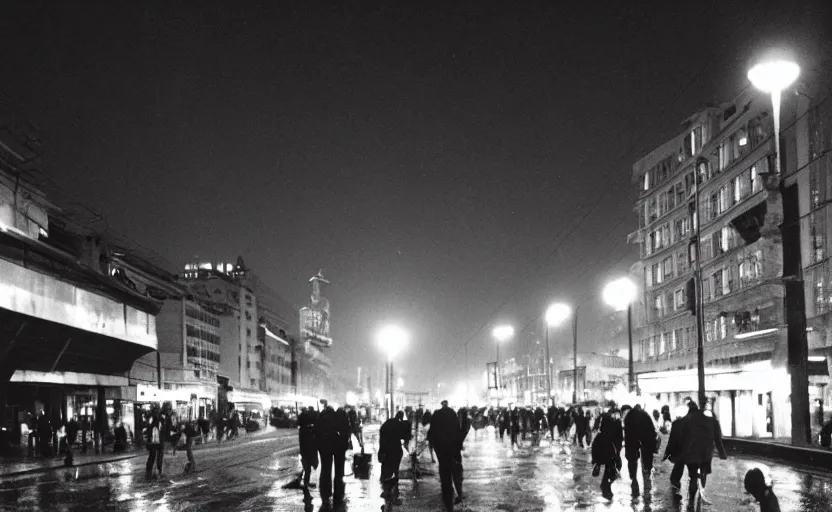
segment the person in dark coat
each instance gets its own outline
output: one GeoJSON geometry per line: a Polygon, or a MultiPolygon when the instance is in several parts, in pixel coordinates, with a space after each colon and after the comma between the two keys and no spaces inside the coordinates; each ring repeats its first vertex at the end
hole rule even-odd
{"type": "Polygon", "coordinates": [[[395,504],[400,505],[398,480],[401,461],[403,457],[403,452],[402,443],[405,439],[405,432],[402,426],[400,418],[396,417],[387,420],[381,427],[379,431],[379,446],[377,455],[378,459],[381,464],[381,478],[385,493],[393,493],[392,497],[395,504]]]}
{"type": "Polygon", "coordinates": [[[508,409],[503,408],[498,411],[498,415],[497,419],[499,435],[500,440],[503,441],[504,437],[506,431],[509,431],[509,435],[511,436],[510,432],[511,420],[510,415],[508,409]]]}
{"type": "Polygon", "coordinates": [[[145,441],[148,451],[148,458],[146,464],[146,479],[152,478],[154,463],[158,471],[160,478],[162,473],[164,454],[163,446],[166,439],[165,432],[165,422],[164,417],[157,409],[149,412],[147,426],[145,433],[145,441]]]}
{"type": "Polygon", "coordinates": [[[127,444],[127,432],[122,421],[118,421],[118,422],[114,430],[114,444],[113,448],[114,452],[122,452],[126,450],[127,444]]]}
{"type": "Polygon", "coordinates": [[[620,442],[618,438],[620,430],[614,425],[621,422],[615,418],[618,411],[611,411],[604,414],[601,418],[601,425],[592,445],[591,451],[593,468],[592,476],[598,476],[603,465],[603,474],[601,484],[602,495],[607,499],[612,499],[611,483],[618,478],[618,455],[620,448],[620,442]]]}
{"type": "Polygon", "coordinates": [[[458,416],[460,424],[460,428],[462,439],[463,447],[464,451],[464,442],[472,427],[472,423],[467,408],[461,407],[458,411],[458,416]]]}
{"type": "Polygon", "coordinates": [[[561,439],[566,440],[571,426],[571,410],[568,411],[560,407],[558,419],[558,431],[560,435],[561,439]]]}
{"type": "Polygon", "coordinates": [[[688,411],[687,415],[672,422],[669,437],[667,442],[662,460],[670,460],[673,466],[670,476],[670,482],[674,493],[678,493],[681,489],[681,480],[684,473],[685,466],[684,457],[686,425],[693,410],[698,410],[696,403],[687,398],[686,401],[688,411]]]}
{"type": "Polygon", "coordinates": [[[583,408],[578,407],[574,414],[573,420],[575,425],[576,433],[576,443],[583,448],[586,447],[585,441],[587,437],[589,426],[587,419],[583,412],[583,408]]]}
{"type": "MultiPolygon", "coordinates": [[[[452,512],[454,508],[454,480],[457,476],[456,461],[461,457],[462,437],[458,416],[448,405],[448,401],[442,401],[442,407],[433,414],[431,420],[431,430],[434,446],[439,463],[439,473],[442,492],[443,502],[447,511],[452,512]]],[[[458,478],[461,480],[461,473],[458,478]]]]}
{"type": "Polygon", "coordinates": [[[362,453],[364,453],[363,428],[361,420],[354,407],[349,407],[347,413],[350,427],[351,435],[355,437],[358,442],[360,448],[362,453]]]}
{"type": "Polygon", "coordinates": [[[520,431],[521,419],[521,414],[520,409],[513,405],[508,413],[510,420],[510,427],[511,445],[514,446],[518,444],[518,435],[520,431]]]}
{"type": "Polygon", "coordinates": [[[643,477],[645,488],[650,484],[650,476],[653,465],[653,457],[656,446],[656,433],[653,419],[637,404],[624,418],[624,432],[625,454],[628,464],[628,468],[633,496],[638,496],[640,492],[637,478],[639,458],[641,460],[643,477]]]}
{"type": "Polygon", "coordinates": [[[48,418],[43,411],[39,411],[37,419],[37,432],[38,446],[43,456],[48,457],[52,455],[51,451],[52,427],[48,418]]]}
{"type": "Polygon", "coordinates": [[[299,445],[302,468],[302,479],[304,492],[308,492],[310,479],[312,470],[318,468],[318,450],[315,438],[315,425],[317,421],[318,413],[313,407],[309,406],[307,409],[303,410],[298,418],[298,431],[299,445]]]}
{"type": "Polygon", "coordinates": [[[336,412],[325,400],[321,400],[322,408],[315,426],[315,436],[320,458],[321,467],[319,488],[322,500],[327,504],[332,497],[335,504],[342,502],[344,497],[344,468],[350,436],[349,422],[345,411],[340,407],[336,412]],[[334,463],[334,479],[332,473],[333,469],[334,463]]]}
{"type": "Polygon", "coordinates": [[[691,403],[689,417],[682,432],[682,437],[684,444],[683,459],[690,478],[689,495],[692,501],[698,491],[702,500],[707,503],[704,492],[707,481],[707,475],[711,473],[711,464],[715,447],[722,461],[728,458],[722,441],[721,426],[710,409],[702,410],[691,403]]]}
{"type": "Polygon", "coordinates": [[[67,424],[66,427],[66,448],[65,465],[70,467],[73,463],[73,447],[76,442],[80,426],[76,416],[73,416],[67,424]]]}
{"type": "Polygon", "coordinates": [[[555,438],[554,432],[556,428],[557,418],[557,409],[554,405],[550,405],[547,411],[547,419],[550,437],[553,442],[555,438]]]}
{"type": "Polygon", "coordinates": [[[435,463],[434,448],[430,428],[429,430],[430,421],[431,423],[432,414],[430,410],[425,410],[425,411],[422,417],[422,423],[423,427],[427,428],[426,439],[428,443],[428,448],[430,453],[431,459],[431,463],[435,463]]]}
{"type": "Polygon", "coordinates": [[[592,446],[592,461],[596,467],[593,471],[594,475],[598,473],[600,464],[604,466],[604,472],[602,477],[601,488],[603,496],[608,499],[612,499],[611,483],[620,476],[619,471],[621,467],[620,453],[623,441],[623,430],[620,413],[615,404],[611,400],[609,410],[601,416],[599,432],[592,446]]]}
{"type": "Polygon", "coordinates": [[[759,503],[761,512],[780,512],[779,501],[773,491],[773,487],[760,468],[753,468],[746,473],[744,480],[744,486],[747,492],[753,496],[755,500],[759,503]]]}

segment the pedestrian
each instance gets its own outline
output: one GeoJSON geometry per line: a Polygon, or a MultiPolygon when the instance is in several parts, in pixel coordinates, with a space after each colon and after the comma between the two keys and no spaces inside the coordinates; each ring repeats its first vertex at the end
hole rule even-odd
{"type": "Polygon", "coordinates": [[[773,491],[773,486],[760,468],[753,468],[746,473],[744,480],[744,486],[747,492],[753,496],[755,500],[759,503],[761,512],[780,512],[780,508],[778,499],[773,491]]]}
{"type": "Polygon", "coordinates": [[[328,504],[331,497],[336,505],[342,502],[344,498],[344,468],[350,436],[349,422],[345,412],[341,407],[336,411],[330,406],[326,400],[321,400],[321,411],[315,424],[315,439],[319,453],[321,466],[319,488],[321,497],[324,503],[328,504]]]}
{"type": "Polygon", "coordinates": [[[432,419],[432,414],[430,410],[426,410],[422,418],[422,423],[424,428],[427,428],[426,438],[431,459],[431,463],[435,463],[433,439],[432,438],[431,431],[429,427],[432,419]]]}
{"type": "Polygon", "coordinates": [[[689,418],[682,433],[682,438],[686,444],[683,453],[683,458],[690,479],[689,494],[691,502],[695,499],[697,492],[704,503],[709,503],[704,494],[708,474],[712,472],[712,460],[715,447],[721,460],[727,459],[727,455],[722,441],[721,426],[711,410],[707,409],[703,410],[699,409],[694,401],[688,405],[691,411],[687,417],[689,418]]]}
{"type": "Polygon", "coordinates": [[[382,497],[386,497],[390,496],[396,505],[401,505],[398,483],[400,466],[403,455],[402,443],[406,439],[404,430],[401,425],[401,420],[397,418],[390,418],[381,427],[379,433],[379,445],[377,457],[381,465],[381,479],[383,487],[383,492],[382,497]]]}
{"type": "Polygon", "coordinates": [[[66,443],[65,466],[69,467],[73,465],[74,456],[73,455],[73,447],[77,440],[77,437],[80,426],[76,416],[74,415],[67,424],[66,427],[66,443]]]}
{"type": "Polygon", "coordinates": [[[578,407],[574,413],[574,419],[576,439],[576,443],[584,449],[587,445],[583,442],[587,438],[588,430],[588,424],[587,419],[583,412],[582,408],[578,407]]]}
{"type": "Polygon", "coordinates": [[[203,416],[198,420],[198,424],[200,436],[200,444],[204,445],[207,443],[210,430],[211,430],[211,424],[208,418],[203,416]]]}
{"type": "Polygon", "coordinates": [[[510,409],[509,413],[510,419],[510,426],[511,446],[513,447],[518,444],[518,435],[520,431],[521,415],[520,409],[515,406],[510,405],[510,409]]]}
{"type": "Polygon", "coordinates": [[[114,442],[113,449],[114,453],[125,452],[127,445],[127,432],[123,423],[120,419],[115,426],[114,433],[114,442]]]}
{"type": "Polygon", "coordinates": [[[565,408],[560,408],[559,412],[558,427],[558,431],[562,440],[567,440],[569,431],[571,427],[571,414],[565,408]]]}
{"type": "Polygon", "coordinates": [[[670,482],[674,493],[678,496],[681,490],[681,480],[684,473],[685,466],[684,459],[685,436],[686,424],[692,411],[690,404],[695,405],[689,397],[684,400],[687,413],[685,416],[676,418],[671,425],[669,436],[666,445],[664,455],[662,460],[670,460],[673,466],[670,476],[670,482]]]}
{"type": "Polygon", "coordinates": [[[175,415],[171,413],[166,415],[165,430],[168,436],[168,439],[172,447],[172,455],[176,455],[177,446],[181,437],[178,421],[175,415]]]}
{"type": "Polygon", "coordinates": [[[42,409],[38,414],[37,421],[37,433],[38,447],[41,453],[45,457],[52,457],[52,452],[51,440],[52,436],[52,425],[42,409]]]}
{"type": "Polygon", "coordinates": [[[405,418],[405,412],[401,410],[398,410],[395,416],[395,419],[398,423],[398,428],[401,436],[404,442],[404,447],[409,450],[409,443],[412,438],[412,428],[411,424],[409,420],[405,418]]]}
{"type": "Polygon", "coordinates": [[[154,410],[149,413],[147,427],[145,434],[145,439],[148,452],[148,458],[146,464],[146,479],[152,479],[154,463],[157,469],[160,478],[162,473],[164,453],[163,447],[164,437],[163,433],[164,427],[162,416],[158,411],[154,410]]]}
{"type": "Polygon", "coordinates": [[[609,411],[602,415],[598,435],[596,435],[592,446],[592,452],[593,476],[599,476],[601,465],[604,469],[601,485],[602,496],[607,499],[612,499],[613,495],[611,485],[620,475],[620,451],[623,440],[623,430],[621,425],[620,414],[615,405],[611,400],[609,411]]]}
{"type": "Polygon", "coordinates": [[[454,508],[454,503],[461,501],[462,495],[454,499],[454,481],[458,479],[460,483],[459,488],[461,488],[461,466],[457,469],[456,462],[461,459],[462,438],[459,420],[457,414],[448,405],[447,400],[441,402],[442,407],[433,414],[431,420],[431,430],[434,446],[439,463],[439,472],[443,502],[447,511],[452,512],[454,508]]]}
{"type": "Polygon", "coordinates": [[[318,468],[318,449],[315,437],[315,432],[318,414],[314,407],[310,406],[300,412],[298,419],[298,427],[299,445],[302,468],[302,485],[305,495],[308,491],[312,470],[318,468]]]}
{"type": "Polygon", "coordinates": [[[357,413],[354,407],[349,407],[347,414],[350,426],[351,435],[355,436],[356,440],[357,440],[361,450],[362,455],[364,453],[363,430],[361,419],[357,413]]]}
{"type": "Polygon", "coordinates": [[[472,427],[472,423],[467,408],[461,407],[457,412],[460,424],[461,437],[462,447],[462,451],[464,451],[464,443],[472,427]]]}
{"type": "Polygon", "coordinates": [[[637,497],[640,493],[637,477],[639,459],[641,462],[645,490],[651,485],[651,473],[653,465],[653,457],[656,446],[656,433],[653,419],[637,403],[624,418],[624,432],[625,454],[628,464],[628,471],[631,481],[631,486],[633,497],[637,497]]]}
{"type": "Polygon", "coordinates": [[[547,420],[550,438],[553,442],[555,438],[554,433],[556,428],[557,416],[557,409],[555,405],[551,404],[547,410],[547,420]]]}

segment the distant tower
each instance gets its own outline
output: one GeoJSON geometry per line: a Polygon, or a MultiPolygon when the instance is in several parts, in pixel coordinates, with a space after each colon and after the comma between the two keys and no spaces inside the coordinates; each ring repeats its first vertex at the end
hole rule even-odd
{"type": "Polygon", "coordinates": [[[310,306],[301,309],[301,337],[303,342],[310,342],[321,347],[327,347],[331,346],[332,340],[330,337],[330,308],[329,301],[322,295],[325,285],[329,285],[329,281],[325,279],[321,270],[308,281],[312,284],[312,289],[311,302],[310,306]]]}

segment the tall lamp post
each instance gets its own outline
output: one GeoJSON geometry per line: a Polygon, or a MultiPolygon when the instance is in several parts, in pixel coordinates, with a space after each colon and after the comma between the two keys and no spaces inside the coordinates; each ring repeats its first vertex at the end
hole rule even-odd
{"type": "Polygon", "coordinates": [[[515,331],[513,326],[509,325],[501,325],[494,328],[492,334],[496,341],[496,357],[497,361],[496,374],[497,398],[497,406],[499,409],[502,390],[500,363],[500,357],[499,352],[500,344],[509,340],[514,336],[515,331]]]}
{"type": "MultiPolygon", "coordinates": [[[[806,321],[804,299],[804,283],[802,279],[802,264],[800,254],[800,237],[798,195],[793,191],[797,188],[781,186],[783,210],[782,236],[783,256],[783,276],[785,288],[785,312],[787,328],[787,346],[791,391],[791,436],[793,445],[804,446],[812,443],[809,413],[808,374],[808,346],[806,336],[806,321]]],[[[774,126],[775,156],[774,178],[782,185],[780,137],[780,106],[782,91],[791,86],[800,75],[800,66],[794,62],[782,59],[771,59],[757,64],[748,71],[748,79],[757,88],[771,95],[774,126]]]]}
{"type": "MultiPolygon", "coordinates": [[[[545,367],[547,390],[547,405],[551,405],[552,396],[551,383],[552,385],[550,350],[549,331],[551,327],[556,327],[560,325],[572,314],[571,309],[566,303],[554,303],[548,307],[545,313],[546,330],[545,343],[545,367]]],[[[573,394],[573,403],[576,403],[577,384],[576,336],[574,340],[575,360],[575,378],[573,394]]]]}
{"type": "Polygon", "coordinates": [[[637,293],[637,287],[631,279],[623,277],[614,280],[607,284],[603,289],[602,296],[605,303],[617,311],[627,311],[628,351],[628,367],[629,391],[632,393],[636,391],[634,369],[632,326],[632,303],[635,301],[637,293]]]}
{"type": "Polygon", "coordinates": [[[384,327],[378,332],[377,339],[380,348],[387,356],[386,367],[386,393],[388,393],[389,399],[387,403],[387,418],[390,419],[394,411],[394,400],[395,386],[393,366],[393,360],[405,347],[408,343],[409,339],[408,333],[400,327],[395,325],[389,325],[384,327]]]}

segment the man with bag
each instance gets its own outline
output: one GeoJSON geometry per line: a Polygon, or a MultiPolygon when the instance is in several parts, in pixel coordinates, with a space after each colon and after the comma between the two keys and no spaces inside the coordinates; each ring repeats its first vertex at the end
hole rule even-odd
{"type": "Polygon", "coordinates": [[[620,477],[621,460],[620,453],[623,437],[623,431],[620,414],[614,401],[610,401],[610,408],[601,418],[599,432],[594,441],[592,447],[593,476],[600,474],[600,466],[605,466],[601,484],[602,495],[607,499],[612,499],[613,495],[611,488],[612,482],[620,477]]]}
{"type": "Polygon", "coordinates": [[[343,477],[346,455],[351,436],[348,419],[345,411],[341,407],[336,411],[330,406],[326,400],[321,400],[322,408],[315,426],[315,437],[320,457],[321,466],[319,487],[321,497],[324,503],[328,503],[331,496],[336,505],[343,501],[345,493],[343,477]],[[334,463],[334,480],[332,473],[334,463]]]}

